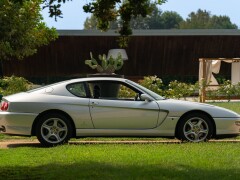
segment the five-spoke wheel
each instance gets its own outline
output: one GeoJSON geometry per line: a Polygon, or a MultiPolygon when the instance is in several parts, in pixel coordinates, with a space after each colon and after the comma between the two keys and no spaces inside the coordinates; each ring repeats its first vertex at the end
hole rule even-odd
{"type": "Polygon", "coordinates": [[[188,141],[193,142],[201,142],[210,139],[213,134],[213,126],[211,121],[208,116],[204,115],[206,114],[197,113],[193,113],[186,116],[180,121],[177,131],[177,135],[179,139],[188,141]]]}
{"type": "Polygon", "coordinates": [[[72,132],[72,127],[68,119],[64,116],[60,114],[47,114],[41,118],[40,119],[37,125],[36,134],[39,141],[45,146],[52,146],[62,144],[68,142],[69,138],[70,139],[72,132]]]}

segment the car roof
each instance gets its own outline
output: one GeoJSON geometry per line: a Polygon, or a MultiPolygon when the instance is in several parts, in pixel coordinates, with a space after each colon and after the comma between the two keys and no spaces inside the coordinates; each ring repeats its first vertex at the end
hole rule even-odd
{"type": "Polygon", "coordinates": [[[73,83],[83,81],[99,81],[104,80],[115,81],[119,81],[124,82],[128,79],[117,77],[88,77],[84,78],[78,78],[65,81],[63,82],[68,83],[73,83]]]}
{"type": "Polygon", "coordinates": [[[123,82],[127,81],[127,79],[115,77],[88,77],[84,78],[79,78],[73,79],[62,81],[55,83],[44,86],[28,91],[29,93],[41,91],[46,88],[50,87],[54,88],[59,87],[66,86],[66,85],[80,82],[93,81],[118,81],[123,82]]]}

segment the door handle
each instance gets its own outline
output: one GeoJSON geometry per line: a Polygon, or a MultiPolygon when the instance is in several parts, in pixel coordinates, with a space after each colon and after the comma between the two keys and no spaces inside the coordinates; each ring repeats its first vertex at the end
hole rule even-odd
{"type": "Polygon", "coordinates": [[[92,102],[92,105],[98,105],[100,103],[96,102],[92,102]]]}

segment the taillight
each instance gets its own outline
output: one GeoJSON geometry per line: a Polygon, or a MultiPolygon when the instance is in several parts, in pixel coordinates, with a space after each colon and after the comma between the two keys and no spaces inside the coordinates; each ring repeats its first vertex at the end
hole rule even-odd
{"type": "Polygon", "coordinates": [[[7,111],[9,106],[8,102],[4,101],[2,101],[1,106],[1,110],[3,111],[7,111]]]}

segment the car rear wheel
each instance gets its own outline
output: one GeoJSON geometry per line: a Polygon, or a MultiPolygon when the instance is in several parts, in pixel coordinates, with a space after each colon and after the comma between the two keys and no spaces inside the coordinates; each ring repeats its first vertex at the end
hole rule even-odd
{"type": "Polygon", "coordinates": [[[73,129],[68,119],[64,116],[60,114],[56,114],[52,113],[51,114],[47,114],[40,118],[39,122],[37,124],[36,128],[36,133],[37,137],[41,144],[48,147],[54,146],[62,144],[69,142],[68,141],[71,137],[73,129]]]}
{"type": "Polygon", "coordinates": [[[184,141],[195,142],[201,142],[209,140],[212,137],[213,133],[213,126],[211,121],[208,116],[204,115],[206,114],[196,113],[192,113],[194,114],[190,114],[184,117],[179,124],[177,131],[177,136],[180,140],[184,141]]]}

